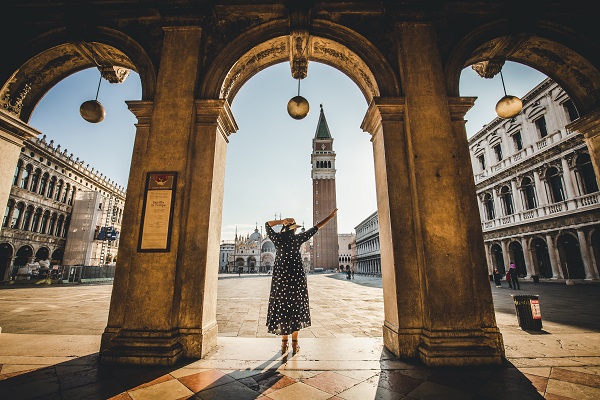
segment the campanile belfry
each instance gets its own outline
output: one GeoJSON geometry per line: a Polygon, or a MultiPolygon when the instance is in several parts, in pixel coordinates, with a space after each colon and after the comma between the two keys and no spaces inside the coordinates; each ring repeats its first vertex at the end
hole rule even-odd
{"type": "MultiPolygon", "coordinates": [[[[333,139],[330,133],[325,117],[322,105],[321,106],[319,120],[314,138],[311,157],[313,189],[313,225],[327,216],[336,208],[335,153],[333,149],[333,139]]],[[[338,233],[336,216],[313,237],[312,262],[312,268],[335,269],[338,265],[338,233]]]]}

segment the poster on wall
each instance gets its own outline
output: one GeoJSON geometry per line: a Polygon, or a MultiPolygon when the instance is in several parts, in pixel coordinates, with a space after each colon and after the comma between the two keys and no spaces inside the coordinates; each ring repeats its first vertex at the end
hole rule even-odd
{"type": "Polygon", "coordinates": [[[175,197],[177,172],[147,172],[142,215],[142,221],[140,229],[140,236],[138,246],[138,252],[170,252],[170,240],[172,228],[172,222],[175,197]]]}

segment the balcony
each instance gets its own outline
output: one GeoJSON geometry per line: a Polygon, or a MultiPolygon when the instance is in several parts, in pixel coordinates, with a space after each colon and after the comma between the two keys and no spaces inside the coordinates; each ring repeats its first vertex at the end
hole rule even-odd
{"type": "Polygon", "coordinates": [[[560,129],[562,130],[557,130],[544,138],[526,147],[514,154],[505,158],[499,162],[486,168],[485,170],[474,173],[475,184],[477,184],[493,176],[499,172],[522,162],[534,155],[547,150],[550,147],[555,144],[560,142],[575,133],[567,130],[568,129],[560,129]]]}
{"type": "Polygon", "coordinates": [[[482,221],[482,229],[484,233],[491,230],[510,226],[514,226],[522,224],[526,224],[547,218],[556,217],[564,215],[569,215],[574,212],[600,208],[600,192],[595,192],[561,202],[541,206],[534,209],[521,211],[507,216],[500,217],[490,220],[482,221]]]}

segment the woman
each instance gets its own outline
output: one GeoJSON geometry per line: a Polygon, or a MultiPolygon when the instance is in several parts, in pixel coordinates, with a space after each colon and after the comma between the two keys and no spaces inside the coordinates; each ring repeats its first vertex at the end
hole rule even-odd
{"type": "Polygon", "coordinates": [[[282,336],[281,350],[283,355],[288,349],[288,335],[292,334],[292,348],[294,354],[299,352],[300,348],[298,344],[298,331],[311,325],[306,275],[305,275],[299,250],[302,244],[311,238],[321,228],[329,222],[337,213],[337,208],[330,215],[305,232],[295,235],[295,231],[299,227],[294,218],[268,221],[265,225],[267,234],[275,246],[277,251],[274,267],[268,308],[267,321],[268,332],[282,336]],[[272,227],[279,224],[284,225],[279,233],[275,232],[272,227]]]}

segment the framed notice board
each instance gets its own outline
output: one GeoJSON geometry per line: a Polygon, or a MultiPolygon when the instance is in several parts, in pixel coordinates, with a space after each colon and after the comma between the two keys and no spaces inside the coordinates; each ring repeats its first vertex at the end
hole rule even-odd
{"type": "Polygon", "coordinates": [[[173,220],[173,213],[176,191],[177,172],[148,172],[146,175],[146,180],[138,247],[138,252],[169,252],[173,220]]]}

